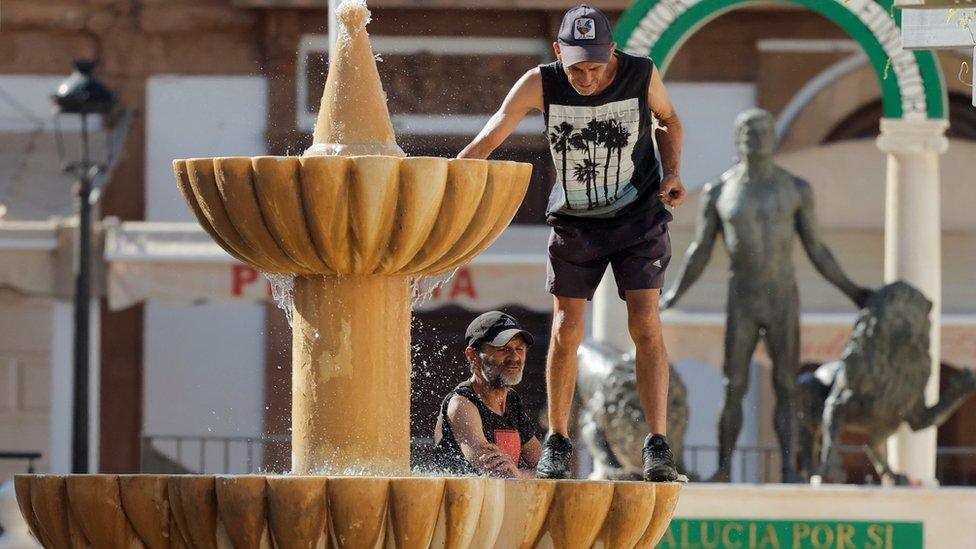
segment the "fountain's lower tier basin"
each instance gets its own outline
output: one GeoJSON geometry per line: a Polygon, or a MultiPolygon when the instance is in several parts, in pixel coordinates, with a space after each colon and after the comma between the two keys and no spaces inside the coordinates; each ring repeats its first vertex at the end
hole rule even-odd
{"type": "Polygon", "coordinates": [[[676,483],[518,480],[420,477],[410,478],[291,476],[106,475],[20,475],[15,480],[18,503],[33,534],[47,547],[250,548],[394,548],[525,548],[532,547],[581,548],[594,546],[609,548],[654,547],[667,529],[682,486],[676,483]]]}

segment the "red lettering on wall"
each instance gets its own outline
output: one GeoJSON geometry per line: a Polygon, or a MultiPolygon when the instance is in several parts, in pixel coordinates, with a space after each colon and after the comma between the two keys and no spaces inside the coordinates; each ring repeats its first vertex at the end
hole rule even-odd
{"type": "Polygon", "coordinates": [[[473,278],[470,271],[466,268],[461,268],[456,274],[450,292],[450,299],[455,299],[460,296],[465,295],[470,299],[477,300],[477,294],[473,278]]]}
{"type": "Polygon", "coordinates": [[[258,277],[258,271],[245,265],[238,264],[232,267],[232,295],[238,297],[242,295],[244,287],[255,282],[258,277]]]}

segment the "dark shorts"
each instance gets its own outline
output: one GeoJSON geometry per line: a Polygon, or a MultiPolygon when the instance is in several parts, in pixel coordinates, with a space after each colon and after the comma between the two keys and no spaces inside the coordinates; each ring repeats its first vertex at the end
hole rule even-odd
{"type": "Polygon", "coordinates": [[[553,224],[548,247],[547,290],[554,295],[573,298],[592,299],[608,265],[612,268],[619,294],[623,299],[625,290],[660,289],[664,283],[664,274],[671,257],[671,247],[667,224],[673,219],[669,211],[663,209],[645,220],[608,227],[581,227],[553,224]]]}

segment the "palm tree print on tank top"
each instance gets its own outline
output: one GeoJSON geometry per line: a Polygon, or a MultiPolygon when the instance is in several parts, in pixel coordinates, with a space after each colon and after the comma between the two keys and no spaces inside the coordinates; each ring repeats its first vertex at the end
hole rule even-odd
{"type": "Polygon", "coordinates": [[[649,109],[648,93],[653,67],[651,59],[615,52],[618,64],[613,82],[599,94],[586,96],[578,94],[572,86],[559,62],[540,65],[543,89],[545,132],[554,164],[556,176],[547,207],[547,221],[551,224],[582,226],[607,223],[620,224],[652,217],[662,207],[658,194],[661,180],[660,167],[655,154],[653,115],[649,109]]]}
{"type": "Polygon", "coordinates": [[[639,101],[633,98],[595,107],[582,106],[550,105],[548,136],[553,157],[561,166],[559,177],[566,202],[566,208],[570,210],[589,210],[610,206],[623,196],[633,197],[637,191],[629,182],[634,170],[632,157],[640,122],[639,101]]]}

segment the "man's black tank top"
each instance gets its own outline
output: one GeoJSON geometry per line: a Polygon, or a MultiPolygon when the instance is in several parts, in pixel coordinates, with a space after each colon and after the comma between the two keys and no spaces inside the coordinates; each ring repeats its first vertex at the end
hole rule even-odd
{"type": "Polygon", "coordinates": [[[647,99],[653,64],[649,58],[634,56],[619,51],[615,53],[619,63],[614,80],[606,90],[595,96],[584,96],[577,93],[570,83],[560,62],[541,65],[546,133],[557,174],[547,209],[547,217],[550,224],[570,224],[576,226],[619,224],[654,215],[662,206],[659,198],[661,175],[654,149],[652,116],[647,99]]]}
{"type": "Polygon", "coordinates": [[[448,404],[456,394],[466,398],[475,405],[481,418],[484,436],[489,442],[497,445],[511,457],[520,468],[528,467],[521,454],[521,446],[531,440],[535,435],[535,428],[523,408],[520,397],[514,389],[509,390],[506,402],[504,415],[497,414],[481,401],[469,384],[466,382],[459,385],[443,399],[440,410],[441,438],[434,448],[435,465],[438,470],[459,475],[475,474],[479,473],[465,458],[457,441],[454,436],[447,417],[448,404]]]}

